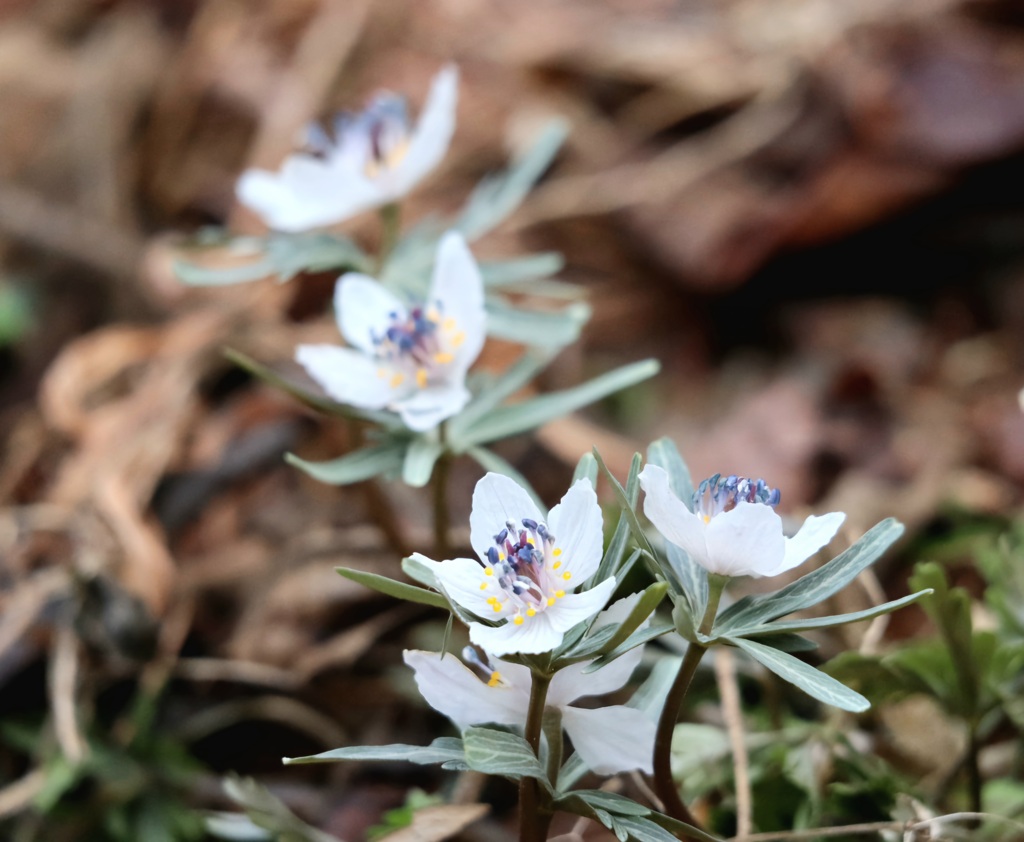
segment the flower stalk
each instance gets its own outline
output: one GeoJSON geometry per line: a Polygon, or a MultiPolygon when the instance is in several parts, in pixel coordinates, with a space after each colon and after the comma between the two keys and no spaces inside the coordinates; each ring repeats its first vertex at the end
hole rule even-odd
{"type": "Polygon", "coordinates": [[[450,545],[448,540],[450,531],[448,501],[448,482],[451,464],[451,457],[447,447],[447,440],[446,423],[442,421],[439,427],[439,437],[443,450],[435,465],[432,482],[433,488],[433,518],[435,553],[439,559],[446,559],[451,557],[450,545]]]}
{"type": "MultiPolygon", "coordinates": [[[[671,763],[672,736],[684,701],[698,666],[708,647],[698,641],[690,641],[679,671],[670,689],[658,723],[654,745],[653,778],[654,790],[662,802],[664,810],[669,816],[694,826],[699,826],[689,809],[681,799],[672,774],[671,763]]],[[[699,628],[699,634],[707,635],[711,632],[725,586],[729,577],[710,574],[708,603],[699,628]]]]}
{"type": "MultiPolygon", "coordinates": [[[[520,842],[545,842],[552,815],[550,807],[541,803],[541,788],[536,779],[524,776],[520,782],[520,842]]],[[[547,695],[552,677],[546,673],[534,670],[532,674],[532,684],[524,736],[536,756],[540,759],[540,749],[547,695]]]]}

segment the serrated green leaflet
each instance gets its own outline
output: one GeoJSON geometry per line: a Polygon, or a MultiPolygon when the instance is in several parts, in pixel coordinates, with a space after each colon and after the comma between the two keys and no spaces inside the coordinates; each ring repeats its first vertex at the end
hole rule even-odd
{"type": "Polygon", "coordinates": [[[715,633],[723,636],[738,628],[744,628],[768,622],[782,616],[819,604],[847,585],[862,571],[872,564],[904,531],[903,525],[890,517],[874,526],[852,546],[831,561],[788,586],[766,596],[740,600],[721,613],[715,625],[715,633]]]}
{"type": "Polygon", "coordinates": [[[387,577],[365,571],[361,571],[343,567],[335,567],[336,572],[345,578],[379,592],[399,599],[449,610],[448,600],[441,594],[391,579],[387,577]]]}
{"type": "MultiPolygon", "coordinates": [[[[703,616],[708,598],[708,580],[706,570],[691,559],[685,550],[667,541],[665,547],[669,563],[689,608],[694,624],[703,616]]],[[[671,491],[691,510],[694,487],[689,469],[674,443],[666,437],[653,442],[648,449],[648,462],[664,469],[668,474],[671,491]]]]}
{"type": "Polygon", "coordinates": [[[483,444],[515,435],[537,427],[551,420],[571,413],[602,398],[647,379],[657,373],[660,365],[654,360],[646,360],[614,370],[576,387],[543,395],[517,404],[497,408],[468,426],[463,432],[461,441],[465,445],[483,444]]]}
{"type": "Polygon", "coordinates": [[[402,467],[402,480],[411,487],[422,487],[428,483],[433,472],[434,465],[444,452],[444,448],[440,443],[425,436],[419,436],[411,440],[406,451],[402,467]]]}
{"type": "Polygon", "coordinates": [[[406,761],[422,765],[437,764],[457,764],[461,768],[466,768],[462,741],[455,738],[443,737],[434,740],[429,746],[417,746],[402,744],[395,744],[380,746],[356,746],[339,748],[320,753],[315,755],[282,759],[286,765],[320,763],[351,760],[374,761],[406,761]]]}
{"type": "Polygon", "coordinates": [[[851,712],[861,712],[869,708],[870,704],[866,698],[827,675],[794,657],[771,647],[747,639],[726,637],[725,639],[737,646],[772,672],[796,686],[817,700],[851,712]]]}
{"type": "Polygon", "coordinates": [[[928,589],[861,611],[829,616],[763,624],[746,628],[729,630],[730,637],[749,637],[806,631],[837,626],[869,619],[891,612],[910,604],[933,591],[928,589]]]}
{"type": "Polygon", "coordinates": [[[463,741],[466,761],[470,768],[485,773],[517,778],[524,777],[536,778],[550,790],[545,771],[528,744],[523,738],[511,733],[483,727],[471,727],[464,730],[463,741]]]}
{"type": "Polygon", "coordinates": [[[406,442],[389,442],[378,446],[363,448],[338,459],[322,462],[313,462],[302,459],[290,453],[286,454],[285,459],[288,463],[302,470],[317,479],[328,484],[343,485],[354,483],[380,475],[397,475],[403,466],[406,442]]]}
{"type": "Polygon", "coordinates": [[[475,240],[498,225],[521,204],[533,186],[547,168],[564,141],[568,131],[566,121],[554,120],[547,124],[533,145],[503,173],[486,179],[475,188],[454,227],[465,235],[467,240],[475,240]]]}

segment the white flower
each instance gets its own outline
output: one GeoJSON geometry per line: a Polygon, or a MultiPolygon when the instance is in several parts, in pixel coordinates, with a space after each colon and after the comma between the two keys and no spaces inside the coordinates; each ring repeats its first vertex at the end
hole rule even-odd
{"type": "Polygon", "coordinates": [[[335,290],[335,308],[341,333],[353,349],[327,345],[302,345],[297,349],[296,358],[333,399],[365,409],[389,408],[399,413],[406,426],[415,431],[428,430],[460,411],[471,396],[464,383],[466,373],[484,345],[486,325],[483,284],[478,268],[462,236],[451,231],[440,241],[428,298],[421,306],[408,307],[374,279],[353,272],[342,276],[335,290]]]}
{"type": "Polygon", "coordinates": [[[782,520],[774,510],[780,498],[779,492],[768,487],[763,480],[755,481],[740,477],[716,475],[702,482],[694,495],[694,513],[670,489],[668,474],[660,467],[648,463],[640,474],[640,483],[645,492],[644,513],[666,539],[686,551],[692,559],[712,573],[727,576],[774,576],[796,567],[828,543],[834,537],[846,516],[840,512],[808,517],[794,537],[784,537],[782,520]]]}
{"type": "Polygon", "coordinates": [[[429,564],[448,597],[475,615],[504,623],[498,626],[470,623],[470,640],[493,655],[549,652],[559,645],[566,631],[593,616],[607,603],[616,584],[613,576],[581,593],[572,592],[597,570],[603,553],[602,514],[593,488],[588,480],[578,480],[551,511],[547,523],[528,494],[510,478],[490,472],[475,485],[470,521],[472,545],[480,560],[460,558],[437,562],[416,554],[418,559],[429,564]]]}
{"type": "MultiPolygon", "coordinates": [[[[561,711],[563,725],[579,755],[590,769],[602,775],[635,769],[651,772],[656,725],[641,711],[621,705],[590,709],[572,707],[570,703],[581,697],[603,695],[624,687],[641,658],[642,647],[637,647],[594,673],[583,674],[591,662],[581,662],[557,672],[550,682],[546,704],[561,711]]],[[[405,651],[404,661],[414,669],[416,683],[427,702],[462,728],[487,723],[525,727],[532,675],[527,667],[497,660],[492,664],[477,658],[473,649],[466,649],[466,657],[486,673],[485,679],[452,656],[420,651],[405,651]]],[[[594,628],[624,621],[639,598],[638,594],[615,603],[595,620],[594,628]]]]}
{"type": "Polygon", "coordinates": [[[445,155],[454,130],[457,95],[458,71],[451,64],[436,74],[416,129],[411,132],[404,99],[392,93],[379,93],[361,115],[343,115],[335,122],[333,139],[316,124],[308,129],[306,151],[289,155],[278,172],[255,169],[246,170],[235,188],[240,201],[259,214],[270,228],[291,233],[333,224],[367,210],[395,201],[409,192],[445,155]]]}

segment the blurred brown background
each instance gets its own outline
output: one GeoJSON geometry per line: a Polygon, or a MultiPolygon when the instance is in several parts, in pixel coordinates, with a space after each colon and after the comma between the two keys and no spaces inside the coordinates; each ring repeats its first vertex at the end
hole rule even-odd
{"type": "MultiPolygon", "coordinates": [[[[0,9],[0,719],[40,710],[65,756],[81,756],[97,712],[123,716],[110,688],[163,688],[175,732],[208,767],[197,803],[217,803],[216,774],[233,769],[317,784],[292,794],[326,826],[351,835],[367,791],[346,789],[354,769],[281,772],[276,759],[354,741],[423,740],[425,712],[392,689],[391,672],[423,611],[378,600],[330,572],[339,563],[397,574],[399,551],[429,546],[428,508],[419,495],[397,485],[337,490],[316,484],[281,463],[285,450],[325,459],[345,451],[347,432],[242,375],[220,353],[228,345],[286,370],[297,342],[337,336],[326,312],[333,275],[200,291],[181,286],[171,270],[177,244],[203,224],[228,224],[235,233],[262,233],[258,220],[233,203],[233,182],[246,166],[276,167],[306,120],[360,104],[380,86],[406,92],[418,107],[433,73],[451,59],[461,68],[458,130],[443,166],[409,202],[406,219],[457,208],[477,179],[501,167],[552,116],[567,118],[572,131],[552,170],[513,220],[473,248],[483,258],[551,248],[566,254],[564,278],[585,287],[595,312],[582,343],[566,351],[545,382],[557,386],[649,354],[664,361],[660,378],[582,416],[551,424],[503,451],[553,503],[578,457],[596,443],[620,477],[632,453],[660,434],[674,437],[698,478],[719,470],[763,477],[781,489],[786,512],[847,510],[851,537],[887,514],[925,530],[950,506],[986,514],[1014,514],[1024,479],[1024,423],[1016,396],[1024,381],[1024,12],[1014,0],[422,0],[108,0],[4,0],[0,9]]],[[[0,800],[0,815],[18,815],[43,784],[21,760],[5,758],[0,776],[24,786],[0,800]]],[[[476,468],[465,465],[451,497],[456,523],[465,515],[476,468]]],[[[370,243],[377,234],[372,213],[346,229],[370,243]]]]}

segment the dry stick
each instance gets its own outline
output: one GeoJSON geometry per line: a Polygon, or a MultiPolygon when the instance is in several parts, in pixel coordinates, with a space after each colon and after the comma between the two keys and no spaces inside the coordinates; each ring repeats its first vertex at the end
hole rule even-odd
{"type": "Polygon", "coordinates": [[[882,831],[891,831],[907,833],[939,826],[945,823],[988,820],[1010,825],[1024,833],[1024,823],[996,814],[977,812],[959,812],[917,821],[898,821],[878,822],[798,830],[766,832],[732,837],[728,842],[787,842],[825,837],[849,835],[865,835],[882,831]]]}
{"type": "Polygon", "coordinates": [[[56,735],[64,757],[73,765],[81,763],[87,755],[88,749],[77,719],[76,706],[76,687],[78,679],[78,661],[77,640],[71,624],[60,624],[57,629],[50,664],[48,685],[56,735]]]}
{"type": "Polygon", "coordinates": [[[36,768],[0,790],[0,819],[13,815],[29,807],[36,797],[46,787],[49,776],[47,771],[36,768]]]}
{"type": "MultiPolygon", "coordinates": [[[[892,614],[883,614],[871,620],[864,634],[859,647],[860,654],[867,656],[876,654],[880,643],[889,624],[892,614]]],[[[884,590],[876,574],[872,569],[868,568],[859,574],[858,581],[864,589],[873,604],[880,604],[885,602],[887,598],[884,590]]]]}
{"type": "Polygon", "coordinates": [[[713,660],[713,665],[733,756],[737,811],[737,835],[741,837],[749,834],[752,829],[752,803],[749,762],[746,746],[741,706],[736,678],[734,654],[732,650],[726,647],[718,647],[713,660]]]}

